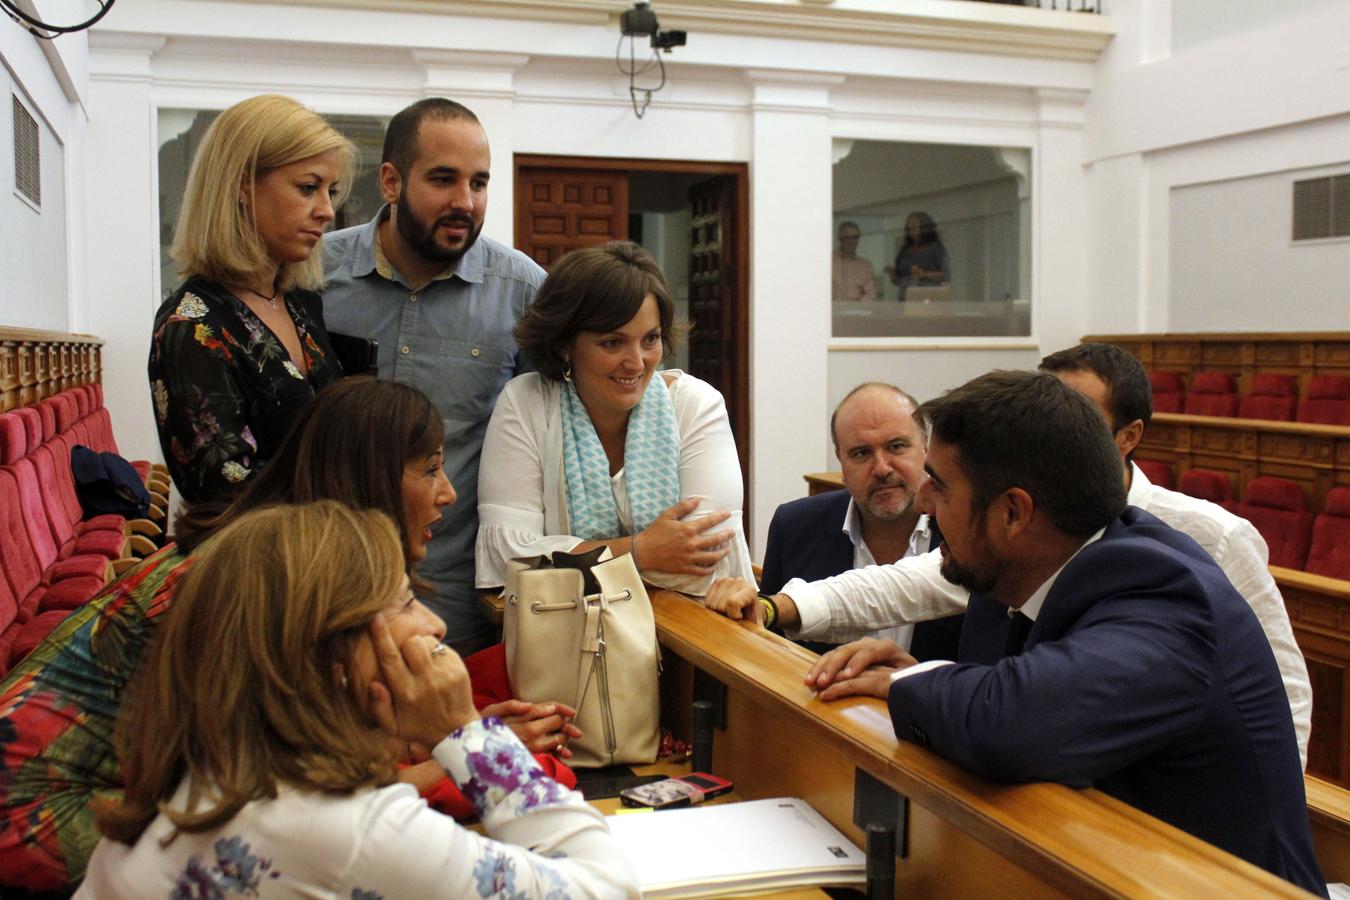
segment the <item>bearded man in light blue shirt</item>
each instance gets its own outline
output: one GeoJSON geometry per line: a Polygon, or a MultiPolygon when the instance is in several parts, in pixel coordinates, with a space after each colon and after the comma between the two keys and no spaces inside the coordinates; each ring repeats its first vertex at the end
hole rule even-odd
{"type": "Polygon", "coordinates": [[[430,97],[406,108],[390,120],[378,179],[385,204],[370,223],[338,231],[325,239],[324,313],[329,330],[378,341],[378,377],[412,385],[429,395],[444,418],[444,470],[459,497],[437,522],[428,522],[432,536],[418,571],[435,589],[425,601],[447,622],[446,642],[463,655],[492,643],[494,631],[480,608],[474,587],[474,546],[477,528],[477,486],[482,439],[496,398],[507,381],[530,368],[515,346],[512,330],[545,277],[544,271],[524,254],[480,235],[486,210],[491,152],[485,131],[471,110],[451,100],[430,97]]]}

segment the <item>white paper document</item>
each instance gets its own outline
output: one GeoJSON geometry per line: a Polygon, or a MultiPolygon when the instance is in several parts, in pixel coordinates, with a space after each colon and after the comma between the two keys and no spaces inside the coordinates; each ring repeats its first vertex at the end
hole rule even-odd
{"type": "Polygon", "coordinates": [[[635,868],[645,898],[721,897],[760,890],[816,885],[865,884],[865,855],[802,799],[782,798],[606,817],[609,826],[635,868]]]}

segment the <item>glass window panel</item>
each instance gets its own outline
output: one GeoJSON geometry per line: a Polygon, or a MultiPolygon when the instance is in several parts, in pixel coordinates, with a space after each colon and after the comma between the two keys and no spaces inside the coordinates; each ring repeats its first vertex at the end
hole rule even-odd
{"type": "Polygon", "coordinates": [[[917,337],[1026,336],[1030,334],[1031,161],[1028,149],[871,141],[835,141],[831,307],[834,337],[917,337]]]}

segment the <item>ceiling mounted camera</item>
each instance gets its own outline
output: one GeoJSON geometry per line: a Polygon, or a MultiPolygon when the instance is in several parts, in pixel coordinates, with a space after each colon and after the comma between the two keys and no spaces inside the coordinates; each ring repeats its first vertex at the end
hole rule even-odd
{"type": "Polygon", "coordinates": [[[666,78],[662,52],[669,53],[674,47],[686,45],[687,33],[682,30],[660,30],[658,19],[649,0],[636,0],[632,8],[625,11],[619,17],[620,33],[619,46],[616,51],[616,62],[621,72],[629,76],[631,97],[635,114],[641,119],[651,100],[652,93],[664,87],[666,78]],[[636,43],[639,37],[649,37],[652,54],[651,59],[639,65],[637,61],[636,43]],[[637,84],[637,78],[655,67],[659,70],[659,82],[649,87],[642,87],[637,84]],[[622,51],[626,39],[629,51],[626,67],[622,51]]]}

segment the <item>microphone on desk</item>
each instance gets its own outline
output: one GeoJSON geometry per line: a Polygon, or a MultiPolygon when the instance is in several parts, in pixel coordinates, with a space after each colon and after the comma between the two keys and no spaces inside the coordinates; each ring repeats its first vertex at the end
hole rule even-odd
{"type": "Polygon", "coordinates": [[[693,702],[692,772],[710,773],[712,769],[713,713],[713,703],[704,699],[693,702]]]}
{"type": "Polygon", "coordinates": [[[866,895],[869,900],[893,900],[895,887],[895,870],[896,832],[893,826],[874,823],[866,825],[866,895]]]}

